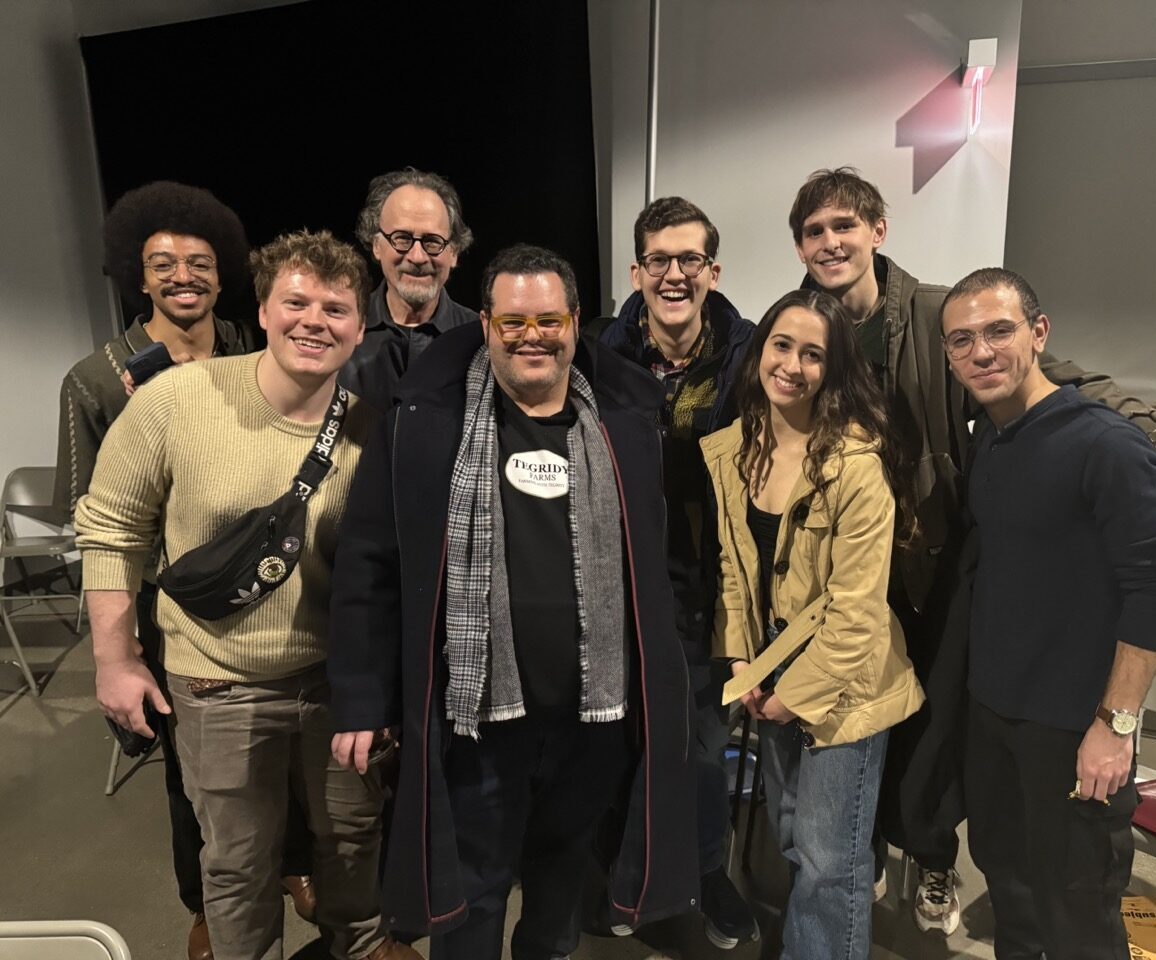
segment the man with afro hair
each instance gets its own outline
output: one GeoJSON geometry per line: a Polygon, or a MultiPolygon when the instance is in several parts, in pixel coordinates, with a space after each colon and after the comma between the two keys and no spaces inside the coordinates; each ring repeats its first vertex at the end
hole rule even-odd
{"type": "Polygon", "coordinates": [[[158,181],[126,192],[112,207],[104,227],[105,267],[123,298],[142,309],[126,332],[77,363],[64,378],[61,395],[55,502],[71,512],[88,487],[98,450],[112,421],[122,412],[128,400],[122,380],[126,359],[155,342],[164,343],[175,362],[251,352],[254,346],[251,328],[217,318],[213,312],[223,288],[232,292],[250,285],[247,266],[248,244],[240,218],[207,190],[168,181],[158,181]]]}
{"type": "MultiPolygon", "coordinates": [[[[237,215],[206,189],[160,180],[126,192],[112,207],[104,227],[105,265],[121,296],[142,309],[126,332],[75,364],[65,377],[61,389],[55,501],[72,514],[80,497],[87,493],[99,449],[109,429],[129,401],[123,380],[126,359],[153,343],[163,343],[175,362],[249,353],[255,348],[253,327],[217,318],[214,311],[220,294],[251,291],[246,233],[237,215]]],[[[167,723],[160,719],[158,733],[164,754],[175,872],[181,901],[194,916],[187,952],[191,960],[211,960],[213,954],[204,920],[200,865],[201,831],[186,795],[167,723]]],[[[290,827],[286,839],[283,873],[299,914],[311,920],[316,903],[310,883],[309,837],[301,810],[291,803],[290,827]]],[[[150,665],[163,685],[164,675],[159,656],[161,637],[153,618],[157,586],[146,576],[136,600],[140,642],[150,665]]]]}

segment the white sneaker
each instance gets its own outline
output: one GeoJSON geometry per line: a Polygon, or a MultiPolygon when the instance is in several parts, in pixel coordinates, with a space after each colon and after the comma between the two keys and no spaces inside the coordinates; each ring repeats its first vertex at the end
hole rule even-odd
{"type": "Polygon", "coordinates": [[[954,933],[960,922],[960,903],[956,890],[958,877],[954,870],[943,872],[919,868],[919,882],[914,901],[914,919],[920,931],[926,933],[934,929],[948,935],[954,933]]]}
{"type": "Polygon", "coordinates": [[[874,883],[874,902],[879,903],[885,898],[888,888],[888,884],[886,871],[885,870],[874,883]]]}

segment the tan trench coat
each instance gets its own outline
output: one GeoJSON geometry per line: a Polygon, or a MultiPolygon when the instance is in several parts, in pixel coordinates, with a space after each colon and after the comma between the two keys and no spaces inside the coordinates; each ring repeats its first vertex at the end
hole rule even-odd
{"type": "MultiPolygon", "coordinates": [[[[802,474],[791,492],[776,542],[776,568],[771,577],[770,616],[788,622],[827,590],[831,598],[821,627],[774,688],[783,704],[798,716],[819,747],[857,741],[897,724],[918,710],[924,698],[908,658],[902,629],[886,602],[896,506],[874,443],[848,435],[842,454],[824,465],[824,475],[835,478],[822,498],[802,474]]],[[[764,642],[758,551],[747,523],[748,493],[734,460],[741,443],[741,427],[738,421],[700,441],[717,500],[720,568],[712,652],[715,657],[751,661],[764,642]]]]}

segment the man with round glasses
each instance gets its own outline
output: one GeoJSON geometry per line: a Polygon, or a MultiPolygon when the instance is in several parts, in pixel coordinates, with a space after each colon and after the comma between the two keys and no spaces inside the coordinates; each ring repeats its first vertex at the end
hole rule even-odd
{"type": "Polygon", "coordinates": [[[1125,960],[1130,954],[1119,901],[1130,880],[1133,852],[1131,819],[1138,802],[1134,781],[1136,720],[1156,670],[1156,451],[1138,426],[1068,386],[1052,384],[1039,365],[1051,324],[1026,280],[1011,271],[989,267],[969,274],[947,293],[940,313],[944,345],[952,373],[987,414],[978,421],[967,479],[968,506],[975,523],[978,558],[968,609],[968,715],[964,780],[971,855],[985,876],[994,916],[996,956],[1125,960]]]}
{"type": "MultiPolygon", "coordinates": [[[[912,464],[920,540],[896,554],[888,600],[901,622],[915,670],[931,704],[957,702],[962,681],[951,652],[944,649],[938,601],[954,564],[947,561],[961,538],[963,492],[962,473],[970,443],[970,409],[962,387],[950,377],[937,317],[948,289],[919,281],[880,251],[888,233],[885,202],[876,186],[863,178],[855,168],[847,166],[814,171],[798,191],[788,219],[797,255],[805,268],[804,288],[822,289],[839,299],[854,321],[859,342],[885,393],[895,427],[912,464]]],[[[920,870],[913,915],[919,930],[953,933],[961,920],[954,865],[959,849],[955,828],[963,816],[956,768],[941,759],[952,754],[962,728],[950,711],[928,707],[891,731],[878,816],[886,838],[911,855],[920,870]]],[[[1044,351],[1039,355],[1039,368],[1054,384],[1074,384],[1082,394],[1128,416],[1156,441],[1156,415],[1147,404],[1124,395],[1108,376],[1085,371],[1044,351]]],[[[886,842],[877,847],[877,900],[886,892],[886,842]]],[[[986,335],[1002,337],[999,327],[986,335]]]]}
{"type": "Polygon", "coordinates": [[[382,268],[383,280],[371,295],[364,340],[342,372],[342,383],[383,412],[389,409],[397,382],[413,361],[439,336],[450,329],[477,320],[477,313],[455,302],[443,289],[461,254],[468,249],[474,237],[463,219],[460,199],[454,187],[440,175],[408,168],[379,176],[370,182],[369,192],[357,223],[357,237],[382,268]]]}
{"type": "Polygon", "coordinates": [[[639,214],[634,227],[635,261],[630,268],[634,294],[626,300],[617,318],[596,320],[587,332],[653,375],[662,385],[666,397],[659,414],[663,441],[663,485],[667,508],[668,569],[675,595],[675,622],[687,662],[696,703],[694,722],[697,791],[699,867],[706,937],[719,949],[730,949],[759,935],[756,919],[725,871],[724,857],[729,819],[729,788],[724,756],[729,737],[728,712],[722,705],[722,688],[730,669],[709,657],[718,577],[713,556],[704,553],[704,545],[714,543],[715,522],[707,507],[709,486],[698,439],[730,423],[736,415],[731,399],[731,387],[754,328],[717,289],[721,266],[717,261],[719,232],[702,210],[679,196],[654,200],[639,214]]]}
{"type": "Polygon", "coordinates": [[[126,406],[127,398],[121,378],[127,358],[154,343],[163,343],[175,361],[250,352],[254,347],[252,329],[214,316],[214,309],[222,289],[239,290],[249,283],[247,266],[248,244],[239,218],[206,190],[161,180],[127,192],[111,209],[104,228],[107,268],[121,295],[145,308],[124,333],[75,365],[62,381],[56,502],[71,512],[87,489],[100,445],[112,422],[126,406]]]}

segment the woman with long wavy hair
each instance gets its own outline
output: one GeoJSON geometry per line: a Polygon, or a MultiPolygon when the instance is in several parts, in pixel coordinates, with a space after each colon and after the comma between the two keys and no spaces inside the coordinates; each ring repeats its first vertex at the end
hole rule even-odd
{"type": "Polygon", "coordinates": [[[924,698],[907,657],[902,631],[886,600],[893,541],[912,538],[914,521],[896,523],[896,492],[907,518],[901,454],[887,423],[883,397],[860,350],[851,322],[838,301],[824,292],[800,290],[779,299],[760,321],[736,385],[737,421],[701,441],[718,506],[720,585],[714,632],[714,655],[732,662],[734,694],[758,723],[769,811],[793,877],[783,930],[783,960],[864,960],[869,956],[874,867],[871,839],[889,728],[916,711],[924,698]]]}

